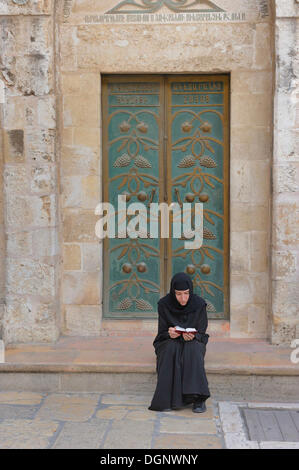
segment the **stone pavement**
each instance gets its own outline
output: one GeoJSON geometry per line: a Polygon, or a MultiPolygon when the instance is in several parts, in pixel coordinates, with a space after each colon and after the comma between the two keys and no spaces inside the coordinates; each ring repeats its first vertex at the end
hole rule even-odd
{"type": "Polygon", "coordinates": [[[41,393],[26,391],[0,391],[0,449],[181,449],[299,449],[299,403],[241,402],[215,401],[212,397],[207,402],[207,411],[202,414],[193,414],[191,405],[179,410],[168,412],[155,412],[147,410],[153,394],[121,394],[78,392],[74,393],[41,393]],[[281,430],[282,441],[278,438],[271,440],[271,427],[260,419],[260,423],[265,432],[263,438],[252,439],[244,413],[249,410],[268,410],[283,418],[283,411],[289,411],[293,417],[292,430],[289,422],[284,418],[276,424],[281,430]]]}
{"type": "Polygon", "coordinates": [[[191,407],[165,413],[149,411],[148,409],[156,384],[155,356],[152,344],[153,334],[135,335],[128,334],[90,338],[78,337],[62,337],[54,344],[11,345],[5,349],[5,362],[0,364],[0,449],[12,448],[121,449],[213,449],[236,448],[297,448],[297,442],[263,441],[249,439],[241,408],[248,407],[278,408],[284,405],[273,403],[284,400],[287,409],[299,410],[299,364],[291,362],[292,347],[276,347],[263,340],[247,340],[211,337],[208,344],[205,363],[211,395],[207,403],[207,413],[193,414],[191,407]]]}
{"type": "Polygon", "coordinates": [[[0,391],[0,449],[162,449],[223,449],[223,441],[216,422],[218,417],[216,404],[210,398],[207,402],[207,411],[202,414],[196,414],[192,412],[191,405],[183,409],[169,412],[154,412],[147,409],[150,403],[152,395],[133,395],[102,393],[48,393],[0,391]]]}

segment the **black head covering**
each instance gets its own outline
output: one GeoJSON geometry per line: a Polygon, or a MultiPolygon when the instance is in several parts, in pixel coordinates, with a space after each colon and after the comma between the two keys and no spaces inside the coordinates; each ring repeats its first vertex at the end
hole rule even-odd
{"type": "Polygon", "coordinates": [[[190,277],[184,272],[181,272],[174,275],[171,280],[170,287],[170,291],[165,297],[161,298],[158,303],[166,305],[166,306],[172,313],[185,315],[186,314],[197,311],[201,307],[204,300],[193,292],[193,283],[190,277]],[[184,306],[179,303],[176,298],[175,294],[175,290],[186,290],[189,289],[189,298],[187,304],[184,306]]]}
{"type": "Polygon", "coordinates": [[[181,311],[185,313],[188,309],[189,305],[192,304],[193,292],[193,284],[191,278],[187,274],[183,272],[179,272],[172,277],[170,287],[170,298],[172,306],[177,310],[181,311]],[[178,301],[175,294],[175,290],[181,290],[183,291],[189,289],[189,298],[187,304],[183,306],[178,301]]]}

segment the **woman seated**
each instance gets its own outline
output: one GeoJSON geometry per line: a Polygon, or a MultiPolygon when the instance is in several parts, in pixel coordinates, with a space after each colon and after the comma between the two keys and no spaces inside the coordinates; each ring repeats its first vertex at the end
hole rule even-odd
{"type": "Polygon", "coordinates": [[[186,273],[177,273],[172,278],[169,293],[158,301],[158,332],[153,343],[156,355],[157,385],[149,410],[158,411],[167,411],[180,408],[193,402],[193,411],[199,413],[206,411],[205,401],[210,395],[207,378],[204,367],[204,358],[209,335],[205,333],[208,325],[205,300],[199,296],[193,293],[193,284],[191,279],[186,273]],[[184,329],[195,328],[196,334],[186,332],[180,333],[175,330],[176,325],[184,329]]]}

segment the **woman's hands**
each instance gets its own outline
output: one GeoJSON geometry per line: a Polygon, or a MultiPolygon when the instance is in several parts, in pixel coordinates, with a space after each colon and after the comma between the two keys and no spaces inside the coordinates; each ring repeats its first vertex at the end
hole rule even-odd
{"type": "Polygon", "coordinates": [[[169,327],[168,332],[171,338],[174,339],[180,336],[180,333],[177,333],[175,332],[175,328],[173,327],[169,327]]]}
{"type": "Polygon", "coordinates": [[[184,333],[182,334],[185,341],[189,341],[194,339],[194,334],[188,333],[184,333]]]}
{"type": "MultiPolygon", "coordinates": [[[[174,339],[180,336],[180,333],[176,333],[174,327],[169,327],[168,332],[171,338],[174,339]]],[[[189,341],[194,339],[194,335],[190,333],[183,333],[183,337],[185,341],[189,341]]]]}

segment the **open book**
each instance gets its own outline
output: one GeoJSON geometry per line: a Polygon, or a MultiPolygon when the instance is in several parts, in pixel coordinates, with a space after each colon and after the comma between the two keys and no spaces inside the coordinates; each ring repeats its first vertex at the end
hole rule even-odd
{"type": "Polygon", "coordinates": [[[175,332],[178,333],[182,334],[183,333],[190,333],[194,334],[198,331],[194,328],[186,328],[186,329],[179,326],[175,326],[175,332]]]}

